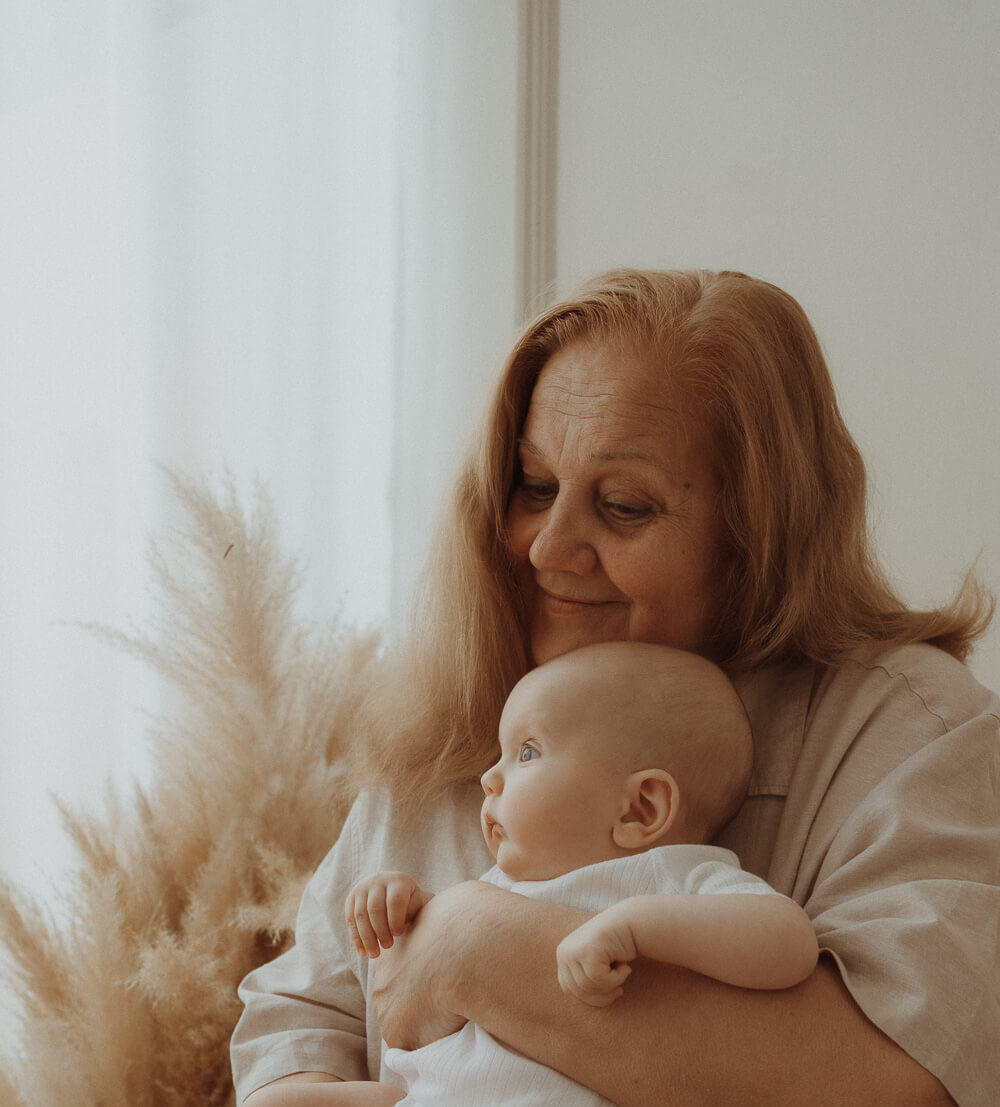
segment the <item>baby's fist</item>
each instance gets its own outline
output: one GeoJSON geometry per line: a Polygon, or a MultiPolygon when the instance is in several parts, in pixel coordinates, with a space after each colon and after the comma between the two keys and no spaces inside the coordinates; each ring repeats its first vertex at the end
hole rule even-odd
{"type": "Polygon", "coordinates": [[[629,932],[621,933],[619,928],[608,925],[601,913],[569,934],[557,947],[558,981],[564,992],[592,1006],[608,1006],[623,994],[623,983],[631,972],[630,961],[636,957],[636,951],[629,932]]]}
{"type": "Polygon", "coordinates": [[[363,879],[350,892],[345,903],[345,919],[357,952],[363,956],[378,957],[381,948],[391,948],[395,937],[401,935],[418,912],[431,897],[422,891],[412,878],[400,872],[381,872],[363,879]]]}

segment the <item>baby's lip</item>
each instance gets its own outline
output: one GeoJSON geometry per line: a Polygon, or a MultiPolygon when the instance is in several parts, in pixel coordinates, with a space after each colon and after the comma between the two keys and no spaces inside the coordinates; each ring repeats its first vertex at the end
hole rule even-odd
{"type": "Polygon", "coordinates": [[[503,829],[502,824],[490,815],[484,812],[483,815],[483,822],[484,832],[488,842],[493,840],[495,836],[502,835],[503,829]]]}

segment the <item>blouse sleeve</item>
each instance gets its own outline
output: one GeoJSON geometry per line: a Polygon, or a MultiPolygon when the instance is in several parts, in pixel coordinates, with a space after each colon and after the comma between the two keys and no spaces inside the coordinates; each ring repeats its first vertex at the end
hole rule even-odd
{"type": "Polygon", "coordinates": [[[684,882],[683,891],[689,894],[735,894],[780,895],[777,891],[761,878],[740,868],[737,857],[729,851],[718,850],[719,854],[729,855],[702,861],[692,867],[684,882]]]}
{"type": "Polygon", "coordinates": [[[835,772],[827,796],[814,813],[812,837],[826,840],[806,909],[812,918],[821,948],[836,961],[848,989],[867,1017],[938,1078],[961,1107],[993,1107],[1000,1082],[1000,813],[1000,728],[995,699],[960,723],[939,712],[911,681],[901,690],[936,730],[882,775],[886,757],[893,759],[913,727],[898,703],[884,703],[865,720],[835,772]],[[838,791],[854,786],[869,771],[876,782],[844,819],[836,816],[838,791]],[[827,837],[823,828],[836,818],[840,825],[827,837]]]}
{"type": "Polygon", "coordinates": [[[365,996],[360,981],[360,959],[347,939],[346,926],[342,924],[343,903],[357,876],[357,835],[363,817],[361,800],[353,806],[338,841],[309,882],[304,893],[297,918],[294,947],[249,974],[240,985],[239,995],[245,1006],[231,1040],[231,1059],[238,1104],[256,1089],[283,1076],[302,1071],[325,1072],[345,1080],[367,1080],[365,996]]]}

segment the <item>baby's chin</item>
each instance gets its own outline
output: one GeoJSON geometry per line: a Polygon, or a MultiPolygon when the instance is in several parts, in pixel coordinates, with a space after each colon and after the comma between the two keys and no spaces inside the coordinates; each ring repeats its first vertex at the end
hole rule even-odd
{"type": "Polygon", "coordinates": [[[495,855],[497,864],[501,871],[512,880],[520,882],[537,882],[552,879],[561,874],[554,866],[546,865],[535,860],[530,861],[516,855],[513,851],[504,848],[505,843],[501,843],[495,855]]]}
{"type": "Polygon", "coordinates": [[[501,846],[496,855],[497,865],[510,879],[520,882],[540,882],[555,879],[573,871],[616,858],[621,855],[617,853],[604,854],[588,859],[576,859],[568,861],[546,863],[536,860],[528,861],[523,858],[504,856],[505,852],[501,846]]]}

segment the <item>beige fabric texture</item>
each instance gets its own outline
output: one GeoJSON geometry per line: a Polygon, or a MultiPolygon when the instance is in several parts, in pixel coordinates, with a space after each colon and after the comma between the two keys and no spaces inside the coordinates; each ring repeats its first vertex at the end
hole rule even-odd
{"type": "MultiPolygon", "coordinates": [[[[1000,1082],[1000,717],[1000,699],[977,683],[967,668],[931,646],[915,645],[879,655],[861,656],[833,670],[810,664],[762,670],[735,681],[754,727],[755,763],[747,801],[715,843],[736,852],[743,866],[804,906],[814,923],[821,949],[833,957],[850,992],[869,1018],[943,1083],[960,1107],[993,1107],[1000,1082]]],[[[352,949],[342,919],[344,897],[357,878],[384,867],[401,868],[432,892],[484,872],[492,862],[478,829],[480,793],[474,788],[427,811],[420,827],[399,824],[386,801],[363,795],[353,809],[341,837],[308,886],[300,912],[295,948],[249,975],[240,991],[246,1007],[233,1038],[233,1067],[240,1101],[255,1088],[288,1073],[312,1068],[352,1080],[381,1075],[380,1034],[365,1001],[368,968],[352,949]]]]}

